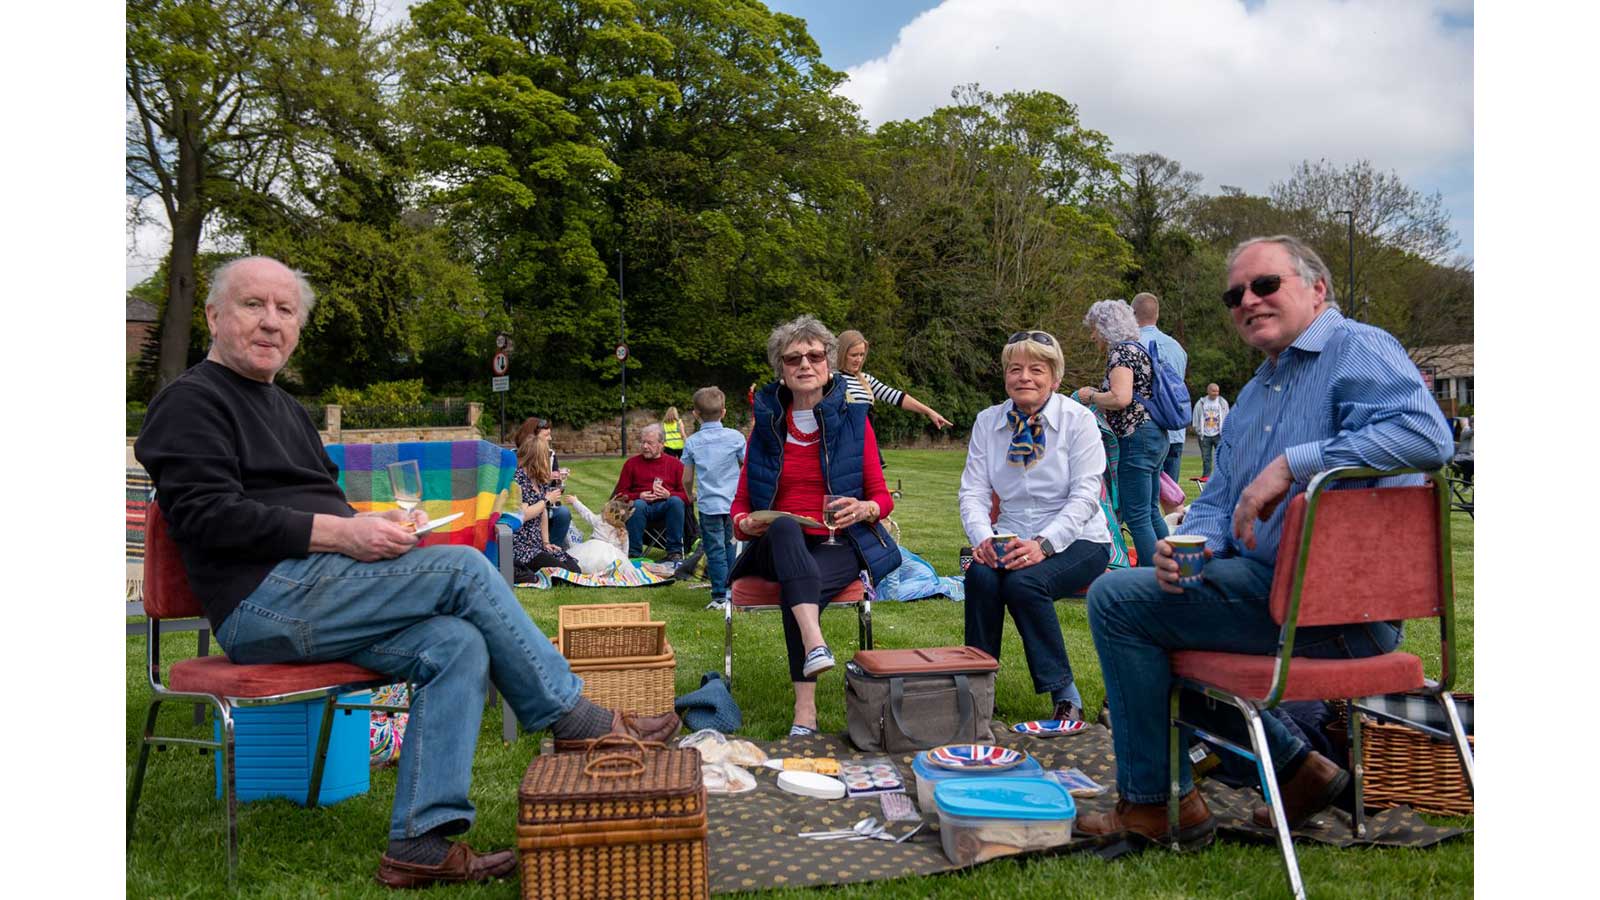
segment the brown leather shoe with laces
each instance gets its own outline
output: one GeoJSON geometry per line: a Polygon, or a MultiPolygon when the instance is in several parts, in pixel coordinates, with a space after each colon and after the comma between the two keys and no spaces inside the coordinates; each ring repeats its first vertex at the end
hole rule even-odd
{"type": "MultiPolygon", "coordinates": [[[[1279,785],[1285,814],[1290,829],[1301,827],[1310,819],[1333,803],[1348,785],[1351,779],[1350,773],[1316,751],[1312,751],[1293,777],[1279,785]]],[[[1269,828],[1273,826],[1270,807],[1263,806],[1253,809],[1252,822],[1260,827],[1269,828]]]]}
{"type": "MultiPolygon", "coordinates": [[[[628,713],[614,712],[612,723],[609,734],[620,734],[646,742],[665,742],[675,735],[681,726],[681,720],[676,713],[670,712],[655,716],[639,716],[628,713]]],[[[588,749],[594,739],[556,740],[555,752],[582,752],[588,749]]]]}
{"type": "Polygon", "coordinates": [[[502,850],[479,855],[466,842],[453,842],[444,861],[436,866],[398,861],[386,855],[382,857],[376,879],[382,885],[395,889],[419,888],[441,883],[461,883],[485,881],[506,876],[515,869],[517,861],[515,850],[502,850]]]}
{"type": "MultiPolygon", "coordinates": [[[[1102,836],[1118,834],[1135,835],[1151,842],[1167,845],[1172,843],[1168,834],[1167,803],[1139,804],[1119,800],[1114,810],[1107,813],[1092,813],[1079,817],[1074,828],[1077,832],[1090,836],[1102,836]]],[[[1178,843],[1181,850],[1197,850],[1209,845],[1214,838],[1216,823],[1198,789],[1192,789],[1180,799],[1178,843]]]]}

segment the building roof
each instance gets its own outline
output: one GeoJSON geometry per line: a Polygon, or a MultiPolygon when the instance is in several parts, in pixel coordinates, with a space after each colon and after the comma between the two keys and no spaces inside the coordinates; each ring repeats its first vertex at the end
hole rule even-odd
{"type": "Polygon", "coordinates": [[[1474,344],[1457,344],[1455,345],[1437,345],[1415,348],[1408,351],[1411,359],[1420,367],[1430,367],[1435,370],[1434,375],[1438,378],[1471,377],[1474,373],[1474,344]]]}
{"type": "Polygon", "coordinates": [[[159,321],[158,311],[155,305],[131,295],[126,296],[126,322],[149,322],[153,323],[159,321]]]}

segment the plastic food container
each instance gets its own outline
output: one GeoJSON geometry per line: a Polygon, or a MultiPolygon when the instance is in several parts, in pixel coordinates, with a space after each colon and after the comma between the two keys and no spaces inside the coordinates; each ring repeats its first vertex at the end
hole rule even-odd
{"type": "Polygon", "coordinates": [[[1076,804],[1066,790],[1053,781],[1042,777],[982,777],[946,779],[935,786],[935,800],[939,815],[942,846],[949,860],[964,867],[1002,856],[1059,846],[1070,842],[1076,804]]]}
{"type": "Polygon", "coordinates": [[[1002,777],[1030,777],[1043,776],[1043,767],[1030,755],[1026,755],[1023,761],[1012,768],[989,772],[978,770],[954,770],[942,768],[928,761],[928,751],[921,751],[914,757],[913,764],[919,807],[924,813],[931,813],[935,811],[934,786],[940,782],[958,778],[975,778],[988,779],[1002,777]]]}

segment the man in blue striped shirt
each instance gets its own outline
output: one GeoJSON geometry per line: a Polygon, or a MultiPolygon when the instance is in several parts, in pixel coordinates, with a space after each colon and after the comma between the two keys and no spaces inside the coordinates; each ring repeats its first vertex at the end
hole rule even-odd
{"type": "MultiPolygon", "coordinates": [[[[1396,339],[1380,329],[1345,319],[1335,305],[1328,268],[1312,249],[1292,236],[1248,239],[1230,254],[1224,302],[1242,339],[1267,355],[1224,424],[1213,476],[1189,511],[1182,529],[1206,537],[1208,561],[1201,586],[1180,588],[1170,544],[1158,541],[1154,568],[1120,570],[1097,578],[1088,595],[1091,632],[1101,661],[1112,718],[1120,801],[1114,812],[1080,817],[1077,829],[1088,834],[1130,833],[1168,843],[1166,804],[1170,785],[1167,746],[1171,650],[1194,649],[1274,654],[1280,630],[1267,609],[1285,509],[1316,473],[1348,464],[1383,469],[1440,467],[1452,450],[1449,428],[1412,362],[1396,339]]],[[[1308,747],[1271,716],[1262,717],[1291,828],[1332,803],[1349,782],[1349,774],[1308,747]]],[[[1326,658],[1364,657],[1392,651],[1400,641],[1398,622],[1303,628],[1296,631],[1295,655],[1326,658]]],[[[1184,761],[1176,778],[1181,796],[1178,845],[1191,849],[1209,844],[1215,825],[1184,761]]],[[[1246,744],[1241,717],[1233,710],[1208,710],[1185,703],[1185,718],[1246,744]]],[[[1264,808],[1255,811],[1258,824],[1271,824],[1264,808]]]]}

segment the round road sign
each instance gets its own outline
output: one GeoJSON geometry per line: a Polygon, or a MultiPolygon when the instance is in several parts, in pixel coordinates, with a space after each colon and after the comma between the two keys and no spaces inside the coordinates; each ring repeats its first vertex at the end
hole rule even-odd
{"type": "Polygon", "coordinates": [[[505,351],[495,352],[492,363],[492,370],[494,375],[498,376],[502,376],[507,374],[509,367],[509,356],[505,351]]]}
{"type": "Polygon", "coordinates": [[[619,361],[627,359],[629,351],[627,345],[624,343],[620,343],[616,346],[615,353],[616,357],[619,361]]]}

